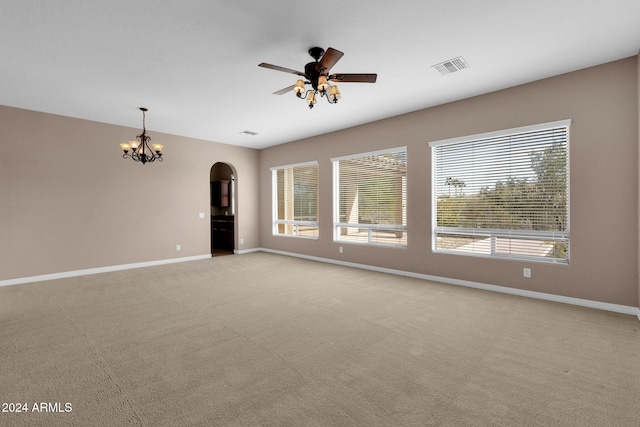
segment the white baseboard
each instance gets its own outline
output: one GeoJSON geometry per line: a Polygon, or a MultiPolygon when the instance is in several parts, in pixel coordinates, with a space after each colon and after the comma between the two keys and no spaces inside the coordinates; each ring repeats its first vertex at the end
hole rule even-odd
{"type": "Polygon", "coordinates": [[[181,262],[192,261],[211,258],[211,254],[202,255],[178,258],[128,264],[102,267],[64,272],[41,275],[0,281],[0,286],[7,286],[35,282],[65,278],[109,272],[146,267],[181,262]]]}
{"type": "MultiPolygon", "coordinates": [[[[624,314],[636,315],[640,321],[640,308],[557,295],[468,281],[386,268],[337,260],[264,248],[252,248],[243,250],[235,250],[234,254],[244,254],[261,251],[288,256],[302,258],[322,262],[369,270],[461,286],[556,302],[586,307],[624,314]]],[[[206,259],[211,258],[210,254],[137,263],[102,267],[11,279],[0,281],[0,287],[20,284],[95,274],[168,264],[206,259]]]]}
{"type": "Polygon", "coordinates": [[[580,306],[624,314],[636,315],[640,321],[640,308],[571,297],[506,287],[443,277],[386,268],[337,260],[306,255],[264,248],[260,248],[261,251],[277,254],[307,259],[322,262],[369,270],[398,275],[461,286],[531,298],[580,306]]]}
{"type": "Polygon", "coordinates": [[[250,248],[252,249],[248,249],[240,250],[236,249],[234,250],[234,254],[245,254],[254,252],[263,251],[263,249],[261,248],[250,248]]]}

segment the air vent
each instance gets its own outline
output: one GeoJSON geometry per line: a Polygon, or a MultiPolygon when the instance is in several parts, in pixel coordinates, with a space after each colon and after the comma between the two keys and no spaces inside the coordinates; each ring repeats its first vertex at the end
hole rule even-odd
{"type": "Polygon", "coordinates": [[[438,71],[443,75],[450,74],[458,71],[464,69],[469,68],[469,66],[466,62],[462,57],[457,57],[435,65],[431,66],[438,71]]]}
{"type": "Polygon", "coordinates": [[[246,130],[241,132],[240,133],[248,135],[253,136],[257,135],[257,132],[255,132],[246,130]]]}

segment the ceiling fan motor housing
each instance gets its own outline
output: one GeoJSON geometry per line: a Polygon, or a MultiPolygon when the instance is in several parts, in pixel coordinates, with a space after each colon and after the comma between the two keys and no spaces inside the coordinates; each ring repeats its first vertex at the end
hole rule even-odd
{"type": "Polygon", "coordinates": [[[315,60],[315,62],[311,62],[305,65],[305,75],[307,79],[308,79],[314,90],[317,90],[319,76],[320,77],[323,73],[322,67],[319,61],[322,56],[324,55],[325,51],[323,48],[317,47],[313,47],[309,49],[309,53],[315,60]]]}
{"type": "Polygon", "coordinates": [[[311,62],[305,65],[305,75],[314,89],[317,89],[318,81],[321,74],[321,71],[319,62],[311,62]]]}

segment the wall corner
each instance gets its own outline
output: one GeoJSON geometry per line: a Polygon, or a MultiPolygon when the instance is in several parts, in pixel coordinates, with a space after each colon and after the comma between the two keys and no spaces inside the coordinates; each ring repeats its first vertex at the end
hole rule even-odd
{"type": "MultiPolygon", "coordinates": [[[[640,50],[636,57],[636,68],[637,78],[636,82],[637,98],[636,120],[638,129],[636,137],[637,138],[638,154],[638,179],[640,185],[640,50]]],[[[638,274],[637,278],[638,284],[638,318],[640,321],[640,186],[639,184],[638,205],[639,203],[638,214],[638,232],[639,236],[638,243],[638,274]]]]}

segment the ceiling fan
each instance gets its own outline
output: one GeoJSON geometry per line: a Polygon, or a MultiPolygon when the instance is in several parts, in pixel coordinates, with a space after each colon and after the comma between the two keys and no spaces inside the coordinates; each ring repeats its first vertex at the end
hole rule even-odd
{"type": "Polygon", "coordinates": [[[336,103],[341,96],[338,86],[328,82],[352,82],[375,83],[377,78],[377,74],[343,74],[339,73],[329,74],[330,69],[340,60],[344,53],[338,50],[329,47],[326,51],[319,47],[313,47],[307,52],[316,60],[305,65],[304,72],[266,63],[260,63],[258,66],[297,75],[307,80],[299,79],[295,84],[275,92],[276,95],[281,95],[291,90],[295,92],[298,98],[305,98],[311,109],[317,101],[316,94],[320,94],[321,98],[326,96],[328,103],[336,103]],[[311,89],[307,90],[305,86],[307,84],[311,85],[311,89]]]}

